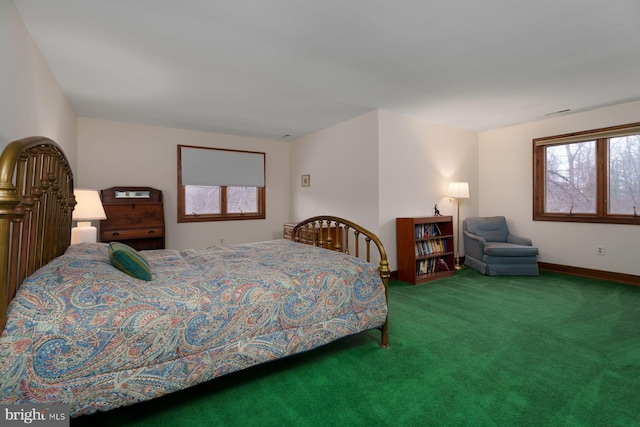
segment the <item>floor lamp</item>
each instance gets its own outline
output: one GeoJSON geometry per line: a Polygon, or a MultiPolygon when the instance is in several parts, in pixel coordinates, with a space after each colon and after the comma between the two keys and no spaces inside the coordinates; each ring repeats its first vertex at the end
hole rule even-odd
{"type": "Polygon", "coordinates": [[[459,210],[461,198],[469,198],[469,187],[467,182],[450,182],[448,188],[447,195],[452,201],[455,200],[457,207],[457,222],[456,235],[455,258],[455,269],[458,270],[464,269],[464,266],[460,262],[459,252],[460,232],[460,210],[459,210]]]}

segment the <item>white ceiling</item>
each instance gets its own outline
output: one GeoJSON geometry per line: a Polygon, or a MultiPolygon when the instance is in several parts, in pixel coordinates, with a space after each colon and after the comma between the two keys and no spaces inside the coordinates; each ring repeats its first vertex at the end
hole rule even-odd
{"type": "Polygon", "coordinates": [[[479,131],[543,119],[546,113],[567,109],[576,112],[640,99],[640,0],[285,0],[13,0],[61,86],[79,116],[276,139],[294,139],[375,109],[388,110],[455,127],[479,131]]]}

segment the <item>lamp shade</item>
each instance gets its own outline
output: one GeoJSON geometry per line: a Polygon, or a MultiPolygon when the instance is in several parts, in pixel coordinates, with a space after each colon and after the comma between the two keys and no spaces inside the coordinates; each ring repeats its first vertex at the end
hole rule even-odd
{"type": "Polygon", "coordinates": [[[106,219],[106,215],[97,190],[81,189],[75,189],[74,194],[76,198],[76,205],[72,215],[72,219],[78,221],[83,221],[102,220],[106,219]]]}
{"type": "Polygon", "coordinates": [[[467,182],[450,182],[448,188],[447,195],[448,197],[460,199],[461,198],[469,198],[469,187],[467,182]]]}

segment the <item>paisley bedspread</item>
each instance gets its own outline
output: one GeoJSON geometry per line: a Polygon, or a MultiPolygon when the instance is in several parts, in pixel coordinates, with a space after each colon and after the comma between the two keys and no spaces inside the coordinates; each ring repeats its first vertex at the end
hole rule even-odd
{"type": "Polygon", "coordinates": [[[381,326],[385,321],[387,310],[384,289],[375,267],[354,257],[284,240],[211,247],[207,249],[140,251],[150,265],[153,277],[151,282],[131,278],[110,265],[106,243],[72,245],[65,253],[37,271],[25,281],[10,305],[7,324],[0,339],[0,403],[62,403],[70,405],[73,417],[147,400],[258,364],[315,348],[344,336],[381,326]]]}

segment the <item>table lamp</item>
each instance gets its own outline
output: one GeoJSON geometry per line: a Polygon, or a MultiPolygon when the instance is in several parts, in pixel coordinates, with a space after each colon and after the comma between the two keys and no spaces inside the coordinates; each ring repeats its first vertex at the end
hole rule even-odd
{"type": "Polygon", "coordinates": [[[93,243],[97,242],[97,228],[91,225],[91,221],[96,220],[103,220],[107,218],[97,190],[83,189],[75,189],[74,194],[76,198],[76,205],[72,215],[72,219],[77,222],[76,227],[72,227],[71,240],[71,244],[75,244],[85,242],[93,243]]]}

